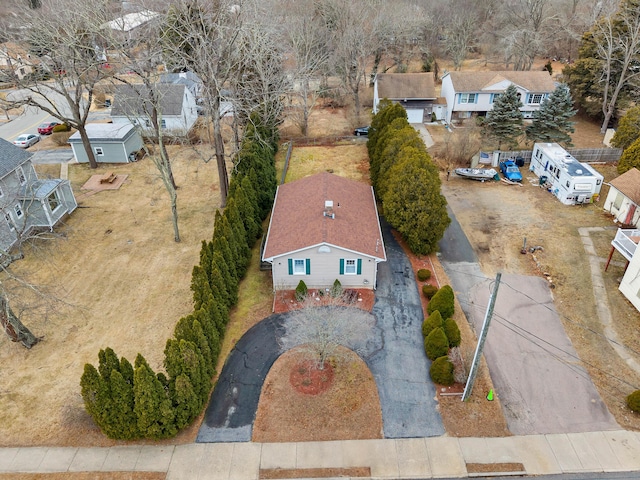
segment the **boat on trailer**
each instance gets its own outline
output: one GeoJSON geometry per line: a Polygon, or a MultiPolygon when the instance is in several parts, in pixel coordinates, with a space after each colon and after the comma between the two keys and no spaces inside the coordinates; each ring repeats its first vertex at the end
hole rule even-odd
{"type": "Polygon", "coordinates": [[[492,168],[491,169],[471,168],[456,168],[455,171],[456,175],[467,178],[484,182],[484,181],[489,180],[499,180],[499,176],[496,170],[492,168]]]}

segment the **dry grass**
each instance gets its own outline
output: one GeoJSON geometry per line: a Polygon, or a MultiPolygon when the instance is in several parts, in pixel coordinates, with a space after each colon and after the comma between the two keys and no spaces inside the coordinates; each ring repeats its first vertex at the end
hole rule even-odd
{"type": "Polygon", "coordinates": [[[131,361],[141,352],[156,371],[162,369],[163,349],[178,319],[191,311],[190,277],[192,268],[198,261],[201,240],[212,236],[214,212],[220,203],[214,163],[205,165],[196,159],[190,149],[172,148],[174,171],[179,188],[178,202],[182,243],[174,243],[167,196],[153,165],[148,159],[133,164],[109,165],[108,170],[129,176],[122,189],[87,195],[79,189],[93,173],[104,174],[106,166],[94,171],[83,165],[71,165],[68,172],[80,206],[57,231],[63,236],[49,242],[37,242],[27,249],[26,258],[11,266],[19,275],[35,284],[48,287],[51,292],[69,304],[63,310],[45,317],[37,312],[23,311],[22,320],[33,332],[45,339],[30,351],[0,335],[0,444],[5,446],[30,445],[104,445],[113,444],[97,430],[85,412],[79,390],[79,382],[85,363],[97,363],[97,350],[109,346],[131,361]]]}
{"type": "Polygon", "coordinates": [[[337,146],[295,147],[293,150],[285,182],[290,182],[323,171],[328,171],[340,176],[361,181],[368,181],[368,159],[365,142],[358,142],[354,144],[337,146]]]}

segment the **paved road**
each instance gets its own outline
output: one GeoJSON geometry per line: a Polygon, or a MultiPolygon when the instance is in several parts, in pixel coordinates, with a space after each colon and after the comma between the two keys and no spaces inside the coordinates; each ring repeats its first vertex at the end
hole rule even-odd
{"type": "MultiPolygon", "coordinates": [[[[376,325],[368,341],[348,346],[359,353],[370,369],[377,385],[380,400],[385,438],[405,438],[438,436],[445,433],[435,399],[435,389],[428,375],[429,362],[424,352],[421,328],[423,316],[419,294],[409,260],[391,234],[388,225],[383,221],[383,233],[388,261],[379,265],[377,298],[373,311],[376,325]]],[[[284,334],[289,313],[272,315],[251,328],[238,342],[228,357],[213,393],[197,438],[197,442],[239,442],[250,441],[262,386],[270,368],[281,353],[280,337],[284,334]]]]}

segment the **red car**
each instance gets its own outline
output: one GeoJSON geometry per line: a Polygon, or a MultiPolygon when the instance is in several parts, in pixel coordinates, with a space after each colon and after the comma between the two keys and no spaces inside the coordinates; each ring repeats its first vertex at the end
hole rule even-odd
{"type": "Polygon", "coordinates": [[[54,127],[60,124],[61,123],[55,122],[48,122],[40,125],[37,130],[39,134],[43,135],[47,135],[51,134],[54,127]]]}

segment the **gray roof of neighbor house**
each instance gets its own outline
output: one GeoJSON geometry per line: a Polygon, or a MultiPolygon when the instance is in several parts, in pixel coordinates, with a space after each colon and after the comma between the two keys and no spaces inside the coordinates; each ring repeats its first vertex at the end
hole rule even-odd
{"type": "Polygon", "coordinates": [[[404,74],[377,74],[376,79],[378,87],[378,96],[381,98],[396,99],[436,99],[434,80],[432,73],[406,73],[404,74]]]}
{"type": "Polygon", "coordinates": [[[263,255],[264,259],[272,258],[324,243],[373,257],[385,261],[386,257],[372,187],[364,183],[344,178],[334,174],[324,172],[278,186],[263,255]],[[327,200],[333,201],[334,218],[324,215],[327,200]]]}
{"type": "Polygon", "coordinates": [[[487,87],[506,80],[530,92],[551,92],[556,89],[556,84],[547,71],[490,71],[486,72],[478,71],[458,71],[448,73],[456,92],[478,92],[482,91],[491,92],[494,90],[485,90],[487,87]]]}
{"type": "Polygon", "coordinates": [[[4,177],[15,170],[19,166],[29,160],[32,155],[32,153],[26,151],[5,140],[0,138],[0,178],[4,177]]]}
{"type": "Polygon", "coordinates": [[[623,174],[610,181],[610,184],[631,200],[634,204],[640,205],[640,170],[633,168],[623,174]]]}
{"type": "MultiPolygon", "coordinates": [[[[150,116],[152,110],[152,106],[149,100],[149,91],[145,85],[121,85],[116,88],[114,95],[114,101],[111,110],[111,116],[130,116],[135,117],[146,116],[150,116]]],[[[180,116],[182,112],[184,94],[186,86],[183,84],[161,83],[155,85],[155,91],[159,98],[159,105],[163,116],[180,116]]]]}
{"type": "MultiPolygon", "coordinates": [[[[130,123],[92,123],[85,126],[88,137],[91,141],[112,142],[119,142],[123,141],[135,133],[134,125],[130,123]]],[[[69,139],[69,143],[81,143],[82,141],[79,132],[75,132],[69,139]]]]}

